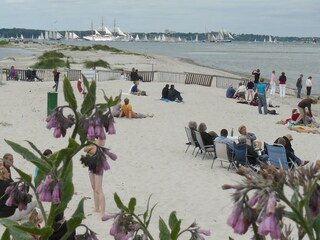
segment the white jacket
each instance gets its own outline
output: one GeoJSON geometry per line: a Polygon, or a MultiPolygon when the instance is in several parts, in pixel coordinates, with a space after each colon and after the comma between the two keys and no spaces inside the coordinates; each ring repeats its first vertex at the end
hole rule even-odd
{"type": "Polygon", "coordinates": [[[312,87],[312,82],[310,78],[307,78],[306,81],[306,87],[312,87]]]}

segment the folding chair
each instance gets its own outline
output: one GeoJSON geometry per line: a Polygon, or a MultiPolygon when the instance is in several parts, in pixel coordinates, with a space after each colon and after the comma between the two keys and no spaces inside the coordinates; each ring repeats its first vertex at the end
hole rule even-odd
{"type": "Polygon", "coordinates": [[[214,153],[215,155],[215,149],[214,145],[204,145],[200,132],[196,131],[195,133],[196,135],[196,139],[199,145],[199,148],[197,152],[195,157],[197,156],[200,150],[201,150],[205,153],[204,154],[202,158],[203,160],[207,152],[212,158],[213,160],[212,166],[213,165],[215,158],[214,153]]]}
{"type": "MultiPolygon", "coordinates": [[[[229,165],[228,169],[229,169],[231,164],[230,158],[228,152],[227,144],[225,143],[218,142],[214,142],[215,147],[216,159],[219,159],[221,162],[221,166],[223,166],[223,161],[229,163],[229,165]]],[[[213,166],[213,162],[211,167],[212,168],[213,166]]]]}
{"type": "Polygon", "coordinates": [[[188,142],[186,143],[187,147],[187,149],[185,151],[186,153],[191,145],[194,146],[194,151],[193,149],[192,155],[193,155],[195,150],[198,146],[198,145],[197,141],[193,138],[192,134],[192,130],[190,128],[186,127],[185,126],[186,135],[187,133],[188,142]]]}
{"type": "Polygon", "coordinates": [[[277,144],[270,145],[266,144],[265,143],[266,150],[267,148],[268,159],[269,163],[273,165],[275,168],[279,169],[290,170],[295,167],[296,167],[296,165],[292,160],[287,158],[286,151],[283,145],[277,144]],[[291,164],[290,165],[292,166],[289,166],[288,160],[289,160],[291,164]]]}
{"type": "Polygon", "coordinates": [[[247,158],[247,145],[246,143],[236,144],[234,141],[234,156],[232,160],[231,159],[231,163],[238,171],[238,166],[240,165],[255,173],[258,172],[256,171],[258,170],[251,166],[247,158]]]}

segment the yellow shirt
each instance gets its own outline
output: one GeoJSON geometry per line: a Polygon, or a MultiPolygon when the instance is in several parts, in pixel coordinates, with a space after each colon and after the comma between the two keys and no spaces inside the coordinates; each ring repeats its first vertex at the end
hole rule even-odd
{"type": "Polygon", "coordinates": [[[129,118],[129,114],[131,110],[131,117],[134,118],[136,117],[136,112],[135,114],[132,110],[132,105],[130,104],[126,105],[124,103],[121,107],[121,109],[124,114],[127,118],[129,118]]]}

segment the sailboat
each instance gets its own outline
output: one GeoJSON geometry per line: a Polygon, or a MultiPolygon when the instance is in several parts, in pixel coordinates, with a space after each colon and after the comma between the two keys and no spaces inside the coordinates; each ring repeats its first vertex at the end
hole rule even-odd
{"type": "Polygon", "coordinates": [[[115,37],[108,28],[104,26],[103,21],[103,17],[102,20],[102,24],[101,28],[95,29],[93,30],[93,23],[91,23],[92,32],[94,31],[94,35],[93,32],[91,35],[85,36],[84,35],[83,39],[91,41],[111,41],[115,40],[115,37]]]}
{"type": "Polygon", "coordinates": [[[234,40],[233,36],[228,32],[224,30],[220,30],[216,36],[212,35],[211,42],[228,43],[232,42],[232,40],[234,40]]]}
{"type": "Polygon", "coordinates": [[[271,43],[273,42],[272,38],[269,34],[269,38],[268,42],[271,43]]]}
{"type": "Polygon", "coordinates": [[[135,41],[140,41],[139,35],[137,34],[136,33],[135,41]]]}

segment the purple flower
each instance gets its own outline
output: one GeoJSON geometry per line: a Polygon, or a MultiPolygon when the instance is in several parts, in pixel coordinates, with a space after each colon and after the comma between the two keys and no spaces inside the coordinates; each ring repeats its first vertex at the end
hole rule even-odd
{"type": "Polygon", "coordinates": [[[267,203],[266,212],[268,214],[274,214],[275,212],[276,203],[276,199],[273,193],[269,198],[267,203]]]}
{"type": "Polygon", "coordinates": [[[111,120],[109,121],[108,130],[108,134],[113,135],[111,134],[116,134],[116,131],[113,120],[111,120]]]}
{"type": "Polygon", "coordinates": [[[259,234],[260,234],[264,236],[268,235],[270,232],[270,236],[273,238],[271,239],[279,239],[281,236],[281,230],[279,226],[278,221],[274,214],[269,214],[269,215],[265,217],[259,226],[258,230],[259,234]]]}
{"type": "Polygon", "coordinates": [[[50,190],[46,189],[44,191],[39,194],[39,199],[42,201],[47,202],[51,202],[52,200],[52,194],[50,190]]]}
{"type": "Polygon", "coordinates": [[[62,134],[62,132],[61,128],[55,128],[54,133],[53,134],[55,138],[60,138],[62,134]]]}
{"type": "Polygon", "coordinates": [[[27,205],[23,204],[25,203],[20,202],[18,205],[18,207],[19,211],[26,210],[27,209],[27,205]]]}
{"type": "Polygon", "coordinates": [[[210,236],[211,234],[210,230],[204,229],[199,228],[197,231],[198,233],[206,236],[210,236]]]}
{"type": "Polygon", "coordinates": [[[105,170],[109,170],[110,168],[110,166],[107,160],[104,160],[103,163],[103,169],[105,170]]]}
{"type": "Polygon", "coordinates": [[[142,240],[147,240],[147,235],[145,234],[142,235],[142,240]]]}
{"type": "Polygon", "coordinates": [[[95,137],[95,131],[94,126],[92,122],[90,122],[87,130],[87,137],[90,139],[94,139],[95,137]]]}
{"type": "Polygon", "coordinates": [[[54,128],[57,126],[57,120],[56,113],[51,114],[53,115],[48,116],[46,120],[47,123],[46,127],[49,129],[54,128]]]}
{"type": "Polygon", "coordinates": [[[117,156],[113,153],[111,152],[106,148],[105,147],[104,152],[108,157],[111,157],[109,158],[115,161],[117,158],[117,156]]]}
{"type": "Polygon", "coordinates": [[[233,210],[230,216],[228,217],[227,224],[233,228],[235,227],[235,226],[238,221],[239,217],[241,213],[241,209],[237,204],[233,209],[233,210]]]}
{"type": "Polygon", "coordinates": [[[100,135],[96,136],[101,140],[105,140],[106,139],[106,135],[103,128],[101,128],[101,130],[100,135]]]}
{"type": "Polygon", "coordinates": [[[13,191],[14,187],[15,186],[11,185],[7,187],[5,191],[5,194],[9,194],[13,191]]]}
{"type": "Polygon", "coordinates": [[[112,236],[116,236],[116,235],[118,232],[118,226],[114,223],[113,223],[111,228],[110,231],[110,235],[112,236]]]}
{"type": "Polygon", "coordinates": [[[235,233],[240,234],[245,234],[247,231],[250,225],[246,219],[245,220],[244,215],[241,211],[241,213],[236,224],[235,223],[234,229],[233,227],[235,233]]]}
{"type": "Polygon", "coordinates": [[[105,214],[101,219],[103,220],[101,221],[107,221],[114,218],[116,216],[112,215],[105,214]]]}
{"type": "Polygon", "coordinates": [[[254,195],[249,199],[248,204],[251,208],[252,207],[258,202],[259,199],[257,191],[255,194],[254,192],[254,195]]]}
{"type": "Polygon", "coordinates": [[[101,132],[102,131],[103,131],[101,124],[97,121],[98,123],[95,124],[94,129],[95,135],[96,137],[100,136],[101,132]]]}
{"type": "Polygon", "coordinates": [[[15,204],[15,200],[14,200],[13,196],[10,195],[6,201],[6,203],[5,204],[10,207],[14,205],[15,204]]]}
{"type": "Polygon", "coordinates": [[[52,202],[53,204],[57,204],[60,203],[61,193],[61,189],[60,184],[61,183],[57,182],[53,190],[52,195],[52,202]]]}

